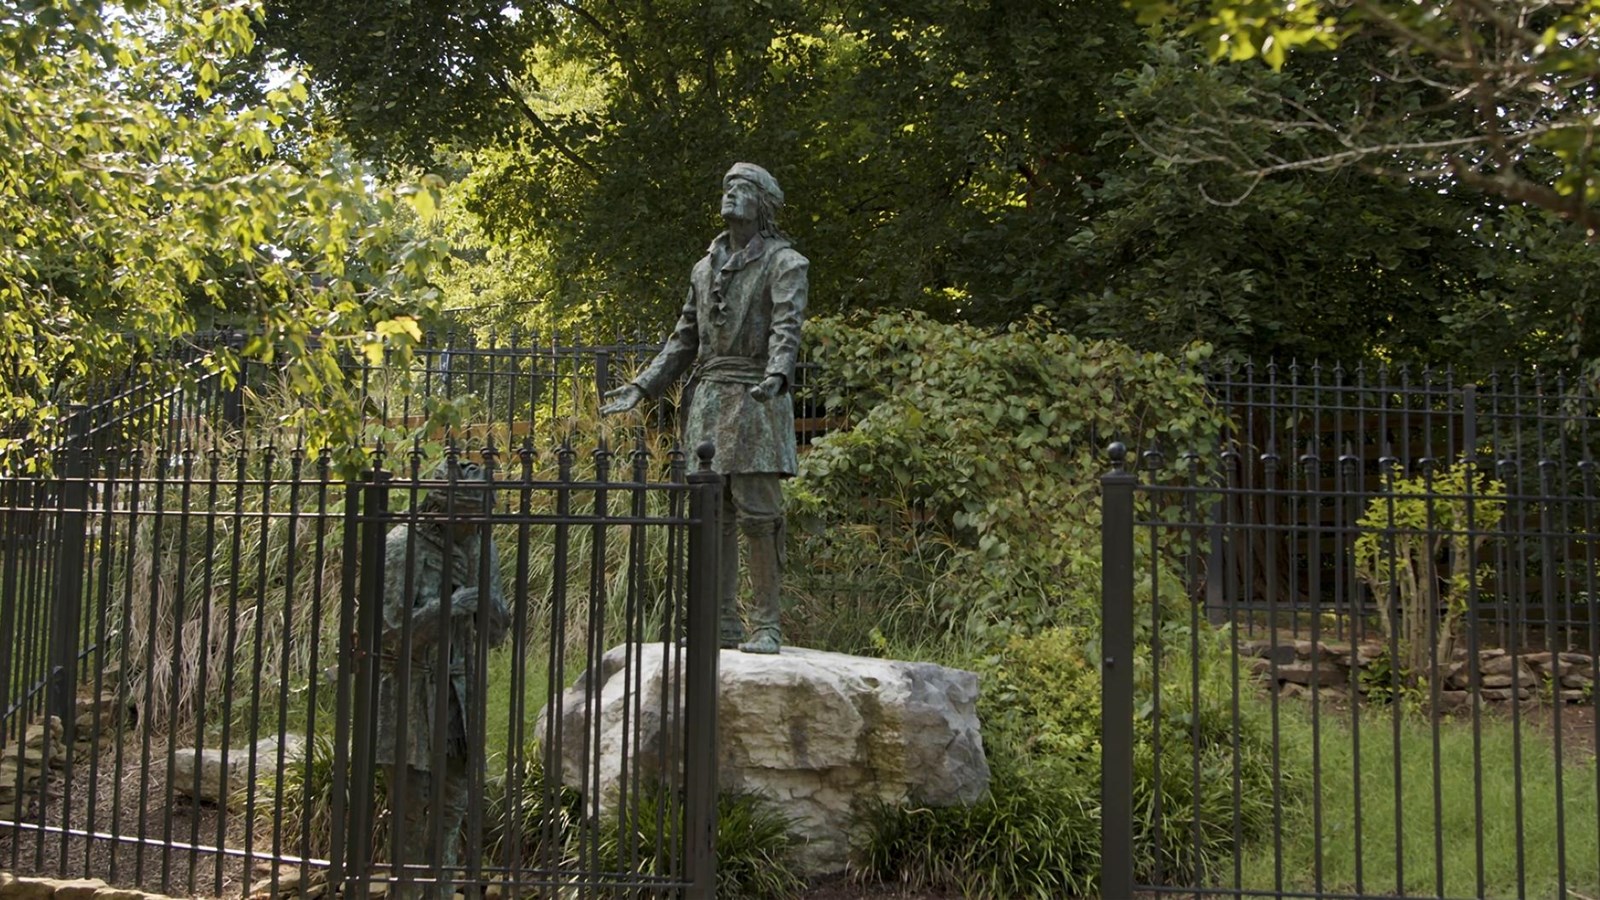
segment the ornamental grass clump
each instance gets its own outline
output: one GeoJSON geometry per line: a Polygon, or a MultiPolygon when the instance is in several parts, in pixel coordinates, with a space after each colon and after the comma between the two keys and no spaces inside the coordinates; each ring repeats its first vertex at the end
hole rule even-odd
{"type": "MultiPolygon", "coordinates": [[[[219,729],[234,729],[234,745],[252,735],[304,729],[312,683],[337,663],[345,557],[344,510],[351,489],[326,454],[309,455],[297,444],[293,394],[265,387],[247,397],[247,434],[196,419],[184,439],[203,449],[148,447],[109,462],[116,485],[90,519],[106,521],[90,603],[105,616],[106,665],[122,674],[119,686],[148,728],[216,746],[219,729]]],[[[565,592],[567,659],[581,658],[591,615],[604,615],[607,633],[622,635],[626,619],[637,633],[656,634],[667,615],[669,555],[682,552],[664,526],[611,525],[607,528],[504,523],[494,528],[506,597],[524,597],[524,647],[547,647],[553,633],[551,605],[559,584],[565,592]],[[558,538],[567,541],[566,568],[556,569],[558,538]]],[[[591,448],[583,454],[554,445],[507,447],[505,426],[478,436],[496,441],[497,511],[523,515],[550,515],[557,512],[563,468],[577,481],[591,481],[603,460],[613,481],[630,480],[638,463],[649,481],[670,478],[672,434],[654,430],[611,427],[601,422],[592,402],[565,411],[560,426],[568,446],[591,448]],[[594,451],[605,441],[616,447],[603,458],[594,451]]],[[[484,455],[434,431],[442,420],[467,430],[482,411],[468,395],[452,399],[450,416],[416,423],[409,433],[374,424],[374,434],[400,443],[382,458],[393,474],[387,507],[399,516],[421,497],[406,484],[452,452],[476,460],[484,455]]],[[[604,509],[612,516],[666,517],[683,513],[683,494],[619,489],[604,492],[604,509]]],[[[601,496],[591,488],[565,491],[572,514],[593,514],[601,496]]]]}
{"type": "MultiPolygon", "coordinates": [[[[796,896],[806,885],[794,854],[795,839],[791,831],[792,822],[777,802],[759,794],[731,790],[718,795],[716,849],[716,896],[765,900],[782,900],[796,896]]],[[[658,783],[645,785],[638,791],[638,801],[625,825],[614,814],[585,827],[598,827],[598,862],[605,871],[646,874],[664,870],[680,851],[682,835],[682,799],[667,796],[668,789],[658,783]]]]}

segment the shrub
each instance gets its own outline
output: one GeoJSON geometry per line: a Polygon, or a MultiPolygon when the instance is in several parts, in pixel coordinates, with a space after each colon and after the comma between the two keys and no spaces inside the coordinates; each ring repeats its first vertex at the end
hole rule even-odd
{"type": "Polygon", "coordinates": [[[1503,484],[1464,465],[1392,481],[1385,493],[1373,498],[1357,523],[1362,532],[1354,544],[1357,575],[1373,590],[1385,636],[1394,638],[1400,649],[1399,667],[1405,684],[1414,685],[1451,661],[1471,589],[1489,574],[1486,562],[1471,571],[1468,560],[1484,558],[1483,546],[1505,512],[1503,484]]]}
{"type": "MultiPolygon", "coordinates": [[[[974,896],[1055,897],[1091,895],[1099,876],[1100,686],[1097,643],[1089,631],[1065,626],[1009,641],[1003,651],[982,664],[987,683],[979,703],[992,772],[990,796],[970,808],[879,807],[865,813],[867,840],[858,857],[861,875],[918,886],[943,885],[974,896]]],[[[1173,626],[1165,629],[1160,703],[1156,704],[1154,670],[1146,657],[1136,674],[1134,793],[1136,865],[1141,877],[1194,878],[1210,873],[1240,850],[1234,832],[1247,843],[1271,834],[1275,792],[1292,813],[1306,784],[1291,746],[1275,767],[1267,701],[1246,690],[1235,709],[1230,650],[1220,634],[1173,626]]]]}
{"type": "Polygon", "coordinates": [[[915,316],[885,315],[859,322],[822,318],[807,325],[831,411],[848,418],[850,427],[821,437],[802,461],[800,475],[788,485],[792,518],[800,535],[797,593],[834,589],[829,580],[848,573],[850,594],[868,594],[877,608],[908,612],[907,625],[994,640],[1059,624],[1090,624],[1095,618],[1099,585],[1099,484],[1104,444],[1117,438],[1139,448],[1161,445],[1212,446],[1224,422],[1190,365],[1209,352],[1196,346],[1185,363],[1108,341],[1083,341],[1026,321],[998,334],[915,316]]]}

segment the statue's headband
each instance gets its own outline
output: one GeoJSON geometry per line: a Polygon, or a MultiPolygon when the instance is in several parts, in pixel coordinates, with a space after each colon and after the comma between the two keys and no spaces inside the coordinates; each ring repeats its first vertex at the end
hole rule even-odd
{"type": "Polygon", "coordinates": [[[748,163],[740,162],[733,165],[724,176],[723,185],[725,190],[736,179],[748,182],[764,193],[774,208],[781,208],[784,204],[784,195],[776,180],[762,167],[748,163]]]}
{"type": "MultiPolygon", "coordinates": [[[[459,508],[472,507],[487,509],[491,503],[490,491],[492,486],[488,482],[488,474],[482,466],[471,461],[447,461],[439,463],[430,476],[433,480],[450,482],[454,473],[455,494],[454,505],[459,508]]],[[[443,510],[452,503],[447,498],[449,490],[445,488],[434,488],[429,491],[423,502],[425,507],[443,510]]]]}

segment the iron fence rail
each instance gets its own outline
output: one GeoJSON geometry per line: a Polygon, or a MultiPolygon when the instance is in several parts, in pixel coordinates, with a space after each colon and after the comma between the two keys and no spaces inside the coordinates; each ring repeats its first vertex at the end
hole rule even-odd
{"type": "MultiPolygon", "coordinates": [[[[419,501],[433,493],[454,498],[465,486],[428,480],[420,447],[353,482],[334,477],[327,455],[309,456],[298,449],[81,455],[49,476],[0,475],[0,687],[9,704],[0,769],[0,866],[15,872],[99,878],[169,894],[313,893],[325,885],[363,893],[379,882],[400,893],[497,884],[502,896],[708,896],[714,879],[715,689],[714,571],[720,480],[700,458],[693,470],[680,451],[658,452],[640,442],[621,454],[607,450],[475,456],[492,475],[494,505],[482,513],[449,503],[431,512],[419,501]],[[503,649],[479,653],[466,671],[466,796],[459,868],[442,865],[438,851],[400,859],[392,840],[404,778],[376,756],[381,661],[386,653],[383,601],[421,562],[414,539],[399,573],[384,550],[390,531],[449,534],[465,529],[499,546],[498,568],[483,577],[503,585],[510,638],[503,649]],[[670,735],[646,745],[639,715],[621,749],[627,765],[660,774],[627,782],[598,817],[551,762],[560,742],[562,693],[612,645],[662,644],[672,680],[655,715],[670,735]]],[[[473,639],[449,631],[404,657],[443,671],[473,639]]],[[[436,849],[450,828],[434,802],[427,813],[436,849]]],[[[441,753],[454,733],[426,737],[441,753]]],[[[421,641],[408,612],[400,631],[421,641]]]]}

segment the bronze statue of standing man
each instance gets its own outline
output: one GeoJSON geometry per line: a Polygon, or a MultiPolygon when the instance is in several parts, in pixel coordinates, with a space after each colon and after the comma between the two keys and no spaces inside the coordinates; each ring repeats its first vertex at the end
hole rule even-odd
{"type": "Polygon", "coordinates": [[[603,415],[630,410],[646,397],[655,398],[693,365],[683,436],[688,447],[710,440],[716,449],[712,467],[725,477],[721,556],[719,637],[722,647],[772,655],[780,650],[779,610],[784,552],[784,518],[781,479],[795,474],[797,462],[792,403],[787,395],[793,382],[808,291],[808,261],[794,249],[775,221],[785,199],[777,181],[760,166],[737,162],[724,177],[720,212],[727,226],[692,270],[687,298],[676,327],[651,365],[630,384],[606,394],[603,415]],[[747,642],[737,607],[739,534],[743,534],[754,597],[747,642]]]}

